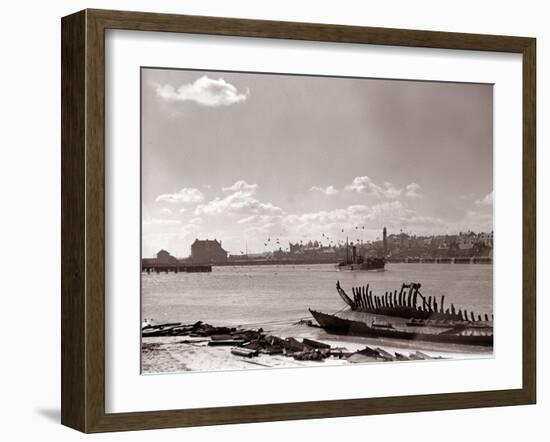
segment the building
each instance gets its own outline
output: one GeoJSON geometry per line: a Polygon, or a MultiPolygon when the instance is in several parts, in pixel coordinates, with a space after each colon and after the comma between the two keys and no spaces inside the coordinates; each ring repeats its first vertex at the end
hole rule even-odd
{"type": "Polygon", "coordinates": [[[474,245],[474,238],[471,237],[473,236],[460,236],[458,240],[458,246],[459,250],[468,250],[473,249],[474,245]]]}
{"type": "Polygon", "coordinates": [[[181,262],[177,258],[173,256],[166,250],[162,249],[157,253],[155,258],[142,258],[142,268],[148,268],[167,267],[171,267],[176,266],[181,262]]]}
{"type": "Polygon", "coordinates": [[[483,232],[478,235],[479,240],[484,246],[489,247],[493,247],[493,231],[489,232],[491,233],[487,233],[483,232]]]}
{"type": "Polygon", "coordinates": [[[226,262],[228,257],[228,252],[223,249],[221,241],[213,240],[202,240],[196,239],[191,246],[191,259],[193,263],[213,263],[226,262]]]}
{"type": "Polygon", "coordinates": [[[178,262],[177,258],[173,256],[167,251],[163,249],[157,253],[156,263],[164,265],[177,264],[178,262]]]}

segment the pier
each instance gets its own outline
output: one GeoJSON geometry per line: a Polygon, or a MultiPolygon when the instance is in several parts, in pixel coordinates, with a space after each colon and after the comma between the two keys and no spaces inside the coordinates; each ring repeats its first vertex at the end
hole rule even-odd
{"type": "Polygon", "coordinates": [[[142,264],[142,272],[148,274],[152,272],[159,273],[167,273],[171,272],[176,273],[197,273],[212,272],[212,265],[186,264],[163,264],[149,263],[147,264],[142,264]]]}
{"type": "Polygon", "coordinates": [[[396,257],[391,257],[386,260],[390,263],[425,263],[448,264],[492,264],[494,260],[490,257],[421,257],[402,257],[404,258],[396,257]]]}

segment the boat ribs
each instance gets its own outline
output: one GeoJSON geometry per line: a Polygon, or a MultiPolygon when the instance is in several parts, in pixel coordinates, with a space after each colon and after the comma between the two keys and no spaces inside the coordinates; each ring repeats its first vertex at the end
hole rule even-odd
{"type": "Polygon", "coordinates": [[[382,296],[373,296],[368,286],[352,287],[353,298],[349,297],[341,286],[338,280],[335,287],[340,296],[352,310],[375,314],[413,319],[445,321],[490,322],[487,314],[484,315],[485,321],[480,314],[476,315],[472,312],[457,310],[452,302],[449,308],[445,309],[445,296],[441,296],[439,303],[434,295],[426,297],[420,292],[421,284],[412,282],[408,284],[403,283],[399,292],[387,292],[382,296]],[[421,305],[417,304],[420,297],[421,305]]]}

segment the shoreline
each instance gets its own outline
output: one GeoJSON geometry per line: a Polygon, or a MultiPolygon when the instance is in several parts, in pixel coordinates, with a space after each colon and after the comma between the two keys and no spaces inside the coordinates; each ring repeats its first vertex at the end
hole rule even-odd
{"type": "Polygon", "coordinates": [[[217,327],[199,322],[192,324],[184,324],[174,323],[167,326],[155,336],[155,328],[162,328],[162,325],[145,327],[142,334],[141,355],[141,374],[145,375],[196,372],[228,371],[248,369],[317,367],[324,366],[337,366],[361,363],[401,362],[407,363],[418,362],[488,358],[493,357],[493,349],[477,347],[467,348],[463,346],[439,346],[420,341],[403,341],[328,334],[314,326],[298,323],[282,328],[251,329],[235,327],[217,327]]]}

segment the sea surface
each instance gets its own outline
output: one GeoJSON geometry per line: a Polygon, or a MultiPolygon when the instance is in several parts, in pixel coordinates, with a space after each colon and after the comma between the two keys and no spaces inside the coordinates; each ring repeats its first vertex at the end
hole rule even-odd
{"type": "Polygon", "coordinates": [[[493,264],[445,264],[403,263],[399,264],[388,264],[383,272],[337,270],[333,265],[324,264],[312,265],[300,265],[214,266],[211,273],[162,273],[142,274],[142,318],[152,319],[156,324],[171,322],[193,323],[199,320],[214,325],[261,327],[273,329],[286,326],[302,319],[312,319],[307,308],[329,313],[349,314],[348,309],[337,293],[335,286],[338,279],[348,295],[352,296],[352,286],[370,285],[373,295],[384,295],[385,291],[399,290],[402,283],[418,282],[422,284],[420,291],[425,296],[436,296],[439,305],[441,295],[445,295],[445,306],[449,307],[453,302],[456,307],[484,315],[493,313],[493,264]]]}

